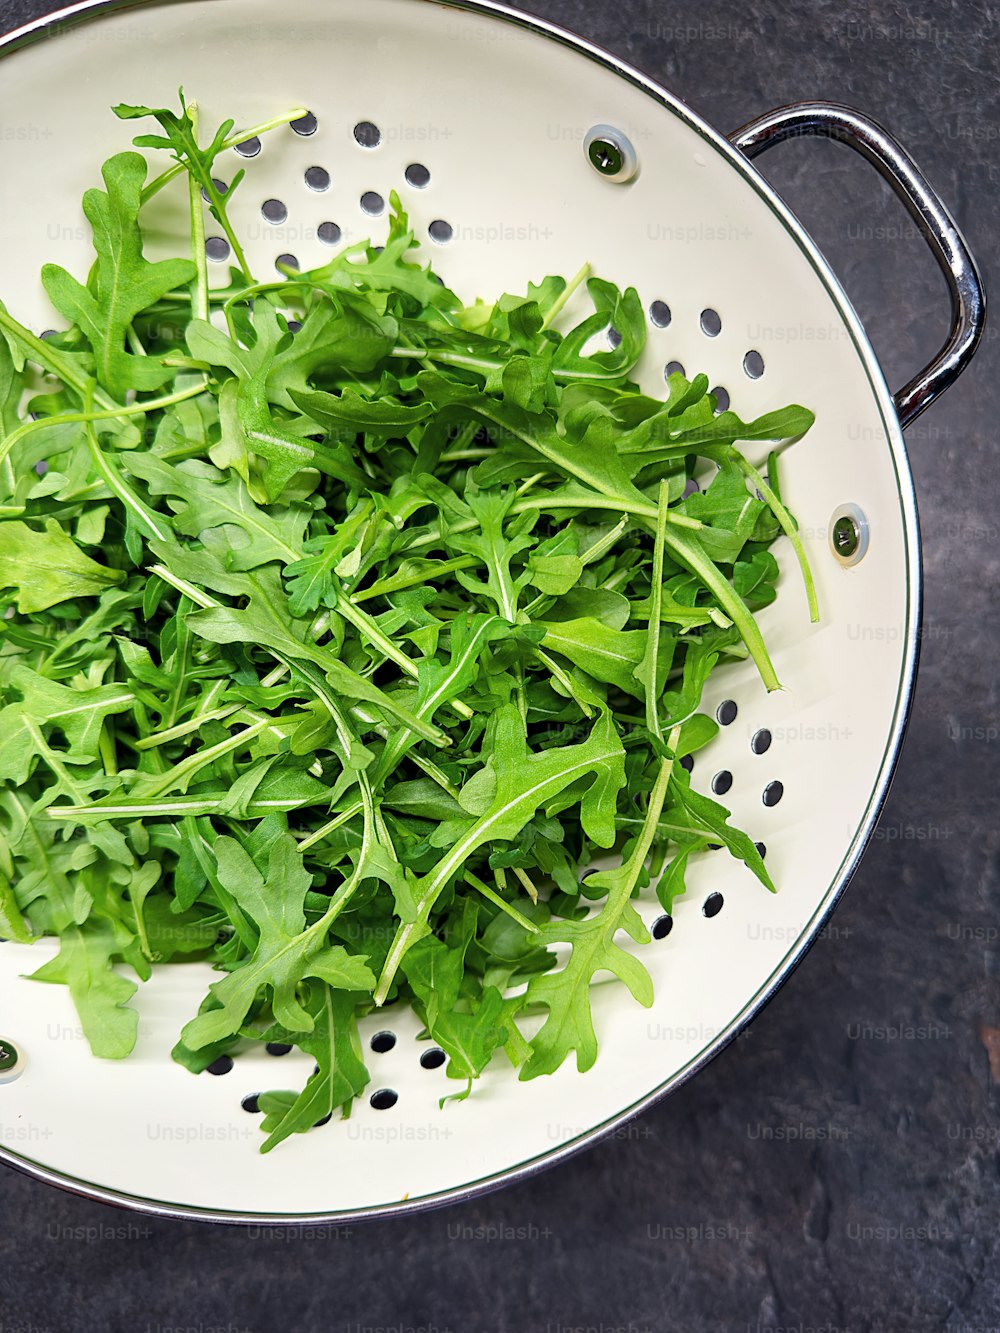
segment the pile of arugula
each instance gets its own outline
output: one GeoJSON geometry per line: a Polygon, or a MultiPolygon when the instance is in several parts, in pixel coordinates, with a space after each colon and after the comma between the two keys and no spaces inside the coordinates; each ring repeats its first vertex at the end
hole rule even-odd
{"type": "Polygon", "coordinates": [[[768,548],[783,529],[796,547],[814,615],[812,583],[771,455],[767,481],[733,445],[800,436],[813,415],[794,405],[749,423],[717,407],[705,377],[669,376],[666,401],[644,395],[628,377],[644,347],[645,316],[637,295],[583,273],[469,307],[414,258],[415,239],[396,195],[385,246],[350,245],[321,268],[255,280],[226,209],[244,174],[218,181],[233,143],[293,118],[234,134],[231,121],[201,147],[196,109],[116,108],[120,118],[155,117],[159,132],[134,140],[176,160],[152,181],[139,153],[113,156],[84,200],[97,258],[85,283],[49,264],[41,278],[67,329],[39,340],[0,306],[0,935],[15,942],[58,936],[60,953],[33,975],[68,987],[95,1055],[121,1059],[133,1049],[138,1018],[129,1001],[156,962],[207,958],[220,974],[174,1052],[194,1072],[250,1041],[296,1044],[317,1063],[304,1091],[264,1094],[266,1149],[350,1106],[368,1085],[357,1018],[400,997],[414,1006],[454,1077],[469,1086],[501,1047],[524,1079],[553,1071],[572,1053],[582,1071],[597,1059],[590,993],[595,973],[611,972],[648,1006],[652,981],[616,938],[649,939],[632,899],[651,884],[669,913],[692,853],[720,842],[773,889],[756,847],[717,803],[692,788],[683,760],[717,731],[698,709],[705,681],[719,660],[751,654],[768,689],[779,683],[752,613],[774,599],[777,565],[768,548]],[[160,187],[185,172],[190,186],[191,258],[146,260],[139,215],[160,187]],[[205,252],[206,207],[234,256],[227,288],[210,287],[205,252]],[[554,328],[571,293],[585,283],[594,312],[565,334],[554,328]],[[706,460],[716,467],[709,485],[691,485],[706,460]],[[613,868],[583,874],[602,855],[613,868]]]}

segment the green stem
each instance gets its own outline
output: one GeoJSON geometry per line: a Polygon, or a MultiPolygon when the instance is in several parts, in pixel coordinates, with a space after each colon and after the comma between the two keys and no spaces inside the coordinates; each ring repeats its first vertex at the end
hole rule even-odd
{"type": "Polygon", "coordinates": [[[113,724],[110,718],[106,718],[102,726],[99,741],[100,754],[105,773],[109,777],[114,777],[118,775],[118,766],[113,724]]]}
{"type": "Polygon", "coordinates": [[[158,577],[200,607],[204,609],[218,608],[221,604],[187,581],[176,575],[162,564],[157,564],[150,567],[149,573],[158,577]]]}
{"type": "Polygon", "coordinates": [[[351,601],[355,604],[373,597],[418,586],[449,573],[474,566],[479,562],[473,556],[464,556],[435,564],[434,568],[417,574],[404,576],[399,575],[381,580],[366,589],[351,592],[351,601]]]}
{"type": "Polygon", "coordinates": [[[69,361],[64,359],[60,352],[32,333],[0,306],[0,326],[32,353],[32,359],[44,368],[48,369],[68,386],[85,398],[91,389],[96,399],[109,407],[114,406],[111,399],[94,387],[94,382],[88,377],[81,375],[69,361]]]}
{"type": "Polygon", "coordinates": [[[362,801],[357,801],[346,810],[342,812],[299,842],[299,850],[303,852],[320,842],[330,834],[357,816],[363,809],[362,801]]]}
{"type": "Polygon", "coordinates": [[[460,793],[441,768],[432,761],[423,757],[416,750],[410,750],[408,758],[449,795],[455,800],[459,800],[460,793]]]}
{"type": "Polygon", "coordinates": [[[239,304],[245,304],[258,295],[273,291],[280,291],[287,292],[292,283],[289,279],[280,281],[255,282],[237,293],[227,298],[223,307],[223,312],[231,339],[238,342],[238,334],[233,317],[233,307],[239,304]]]}
{"type": "Polygon", "coordinates": [[[664,542],[678,561],[698,577],[717,600],[734,623],[755,662],[767,690],[772,691],[781,687],[759,628],[752,614],[716,565],[701,549],[665,530],[664,542]]]}
{"type": "Polygon", "coordinates": [[[594,563],[610,551],[616,543],[625,533],[629,526],[629,519],[624,515],[617,525],[597,541],[592,544],[580,558],[584,566],[594,563]]]}
{"type": "Polygon", "coordinates": [[[158,782],[153,784],[152,788],[143,793],[143,798],[153,800],[170,792],[173,788],[206,765],[214,763],[218,759],[241,748],[274,723],[272,718],[266,717],[214,746],[202,750],[176,765],[158,782]]]}
{"type": "MultiPolygon", "coordinates": [[[[585,497],[562,497],[557,494],[516,500],[509,513],[514,514],[531,510],[566,509],[623,511],[654,522],[657,518],[657,509],[655,505],[637,503],[626,497],[595,495],[585,497]]],[[[695,532],[700,530],[705,526],[702,521],[669,509],[666,518],[667,523],[678,528],[695,532]]],[[[457,532],[476,525],[464,523],[455,525],[449,532],[457,532]]]]}
{"type": "MultiPolygon", "coordinates": [[[[189,200],[190,206],[192,259],[197,273],[193,284],[192,317],[205,321],[209,320],[208,276],[204,214],[200,189],[193,172],[189,177],[189,200]]],[[[191,131],[196,147],[198,142],[199,114],[197,103],[191,103],[188,108],[188,114],[191,125],[191,131]]]]}
{"type": "Polygon", "coordinates": [[[495,449],[480,447],[464,449],[450,450],[442,454],[439,461],[443,462],[476,461],[494,456],[495,449]]]}
{"type": "Polygon", "coordinates": [[[467,868],[464,873],[465,880],[482,895],[504,912],[520,926],[531,933],[535,934],[539,933],[539,928],[469,870],[467,868]]]}
{"type": "MultiPolygon", "coordinates": [[[[575,701],[585,717],[589,719],[593,717],[593,709],[586,701],[578,696],[572,680],[553,658],[543,651],[540,647],[536,647],[535,652],[552,676],[562,687],[567,696],[575,701]]],[[[530,606],[526,612],[530,614],[530,606]]]]}
{"type": "Polygon", "coordinates": [[[668,485],[665,481],[660,481],[658,502],[658,522],[651,578],[651,605],[648,628],[647,656],[643,663],[646,673],[645,688],[646,718],[647,725],[659,739],[663,739],[658,713],[658,704],[656,689],[662,604],[662,592],[668,485]]]}
{"type": "MultiPolygon", "coordinates": [[[[203,380],[199,383],[157,398],[134,403],[126,406],[62,414],[25,421],[0,444],[0,460],[5,459],[14,446],[31,433],[40,429],[68,424],[91,423],[96,421],[125,419],[164,409],[178,403],[198,396],[206,389],[208,380],[203,380]]],[[[197,452],[203,452],[203,447],[199,446],[197,452]]]]}
{"type": "MultiPolygon", "coordinates": [[[[437,348],[411,348],[398,344],[386,354],[394,358],[415,360],[426,366],[427,362],[470,370],[487,378],[506,363],[506,358],[478,357],[470,353],[463,353],[437,348]]],[[[589,371],[577,365],[569,368],[554,368],[551,373],[556,382],[563,383],[586,381],[605,383],[610,380],[620,381],[622,377],[599,367],[589,371]]]]}
{"type": "Polygon", "coordinates": [[[730,456],[768,505],[782,529],[790,540],[803,577],[811,622],[816,623],[821,619],[815,585],[805,549],[793,518],[777,494],[768,484],[763,477],[734,446],[729,449],[730,456]]]}
{"type": "Polygon", "coordinates": [[[417,665],[384,634],[370,616],[355,605],[352,600],[341,593],[337,596],[336,610],[346,620],[366,639],[386,657],[400,667],[411,678],[416,679],[418,675],[417,665]]]}
{"type": "MultiPolygon", "coordinates": [[[[376,647],[386,657],[397,665],[414,680],[420,676],[418,666],[383,633],[368,614],[356,606],[351,599],[340,593],[337,598],[336,609],[340,615],[357,629],[359,633],[376,647]]],[[[456,699],[448,701],[450,705],[459,715],[468,720],[474,716],[474,711],[460,700],[456,699]]]]}
{"type": "Polygon", "coordinates": [[[540,482],[544,480],[546,474],[543,472],[535,474],[528,478],[517,487],[515,493],[515,498],[519,499],[540,482]]]}
{"type": "Polygon", "coordinates": [[[592,267],[589,262],[584,264],[569,282],[555,302],[544,319],[541,328],[542,333],[550,328],[555,319],[581,284],[591,275],[592,267]]]}
{"type": "Polygon", "coordinates": [[[413,360],[421,362],[431,361],[440,364],[449,365],[464,369],[473,369],[487,377],[503,363],[499,359],[481,358],[472,355],[431,349],[417,349],[401,345],[391,349],[387,355],[395,358],[413,360]]]}
{"type": "Polygon", "coordinates": [[[538,903],[538,891],[528,874],[520,867],[512,867],[515,876],[526,890],[533,903],[538,903]]]}
{"type": "Polygon", "coordinates": [[[188,684],[187,674],[192,635],[186,624],[186,616],[190,606],[182,597],[177,605],[175,619],[176,633],[172,664],[174,681],[170,694],[170,702],[168,710],[161,712],[161,723],[168,729],[175,725],[188,684]]]}
{"type": "MultiPolygon", "coordinates": [[[[231,149],[252,138],[257,138],[273,129],[278,128],[302,117],[307,114],[306,109],[298,108],[293,111],[271,119],[251,128],[236,132],[223,141],[220,152],[231,149]]],[[[176,163],[147,184],[142,192],[142,200],[144,204],[186,169],[185,163],[176,163]]]]}
{"type": "Polygon", "coordinates": [[[661,760],[656,780],[650,795],[645,817],[639,839],[630,859],[635,873],[628,876],[628,894],[623,902],[630,898],[640,871],[648,856],[657,831],[675,761],[673,756],[679,741],[681,727],[677,726],[672,729],[668,741],[670,756],[661,760]]]}
{"type": "Polygon", "coordinates": [[[87,422],[86,427],[87,440],[93,462],[104,482],[117,497],[125,508],[134,514],[145,536],[151,536],[163,542],[171,541],[170,527],[165,526],[161,527],[152,511],[148,510],[138,497],[124,481],[102,451],[92,422],[87,422]]]}
{"type": "Polygon", "coordinates": [[[156,748],[200,730],[203,725],[213,721],[222,720],[239,711],[242,705],[210,710],[194,717],[185,722],[155,733],[136,742],[134,748],[141,752],[156,748]]]}

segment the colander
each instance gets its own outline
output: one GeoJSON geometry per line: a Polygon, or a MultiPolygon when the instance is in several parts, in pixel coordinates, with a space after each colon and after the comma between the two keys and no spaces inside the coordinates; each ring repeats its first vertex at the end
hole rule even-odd
{"type": "MultiPolygon", "coordinates": [[[[706,704],[725,724],[694,770],[703,790],[718,773],[735,821],[763,844],[779,893],[771,897],[725,853],[703,853],[669,922],[651,900],[640,905],[655,938],[641,953],[655,980],[655,1005],[644,1011],[617,984],[598,985],[594,1008],[602,1054],[586,1076],[567,1063],[555,1076],[522,1084],[498,1060],[467,1102],[440,1107],[446,1072],[421,1056],[417,1018],[397,1005],[365,1021],[362,1033],[373,1084],[353,1114],[259,1156],[259,1125],[240,1103],[265,1088],[302,1086],[311,1068],[305,1057],[249,1053],[225,1077],[193,1076],[170,1059],[170,1047],[212,978],[202,964],[165,967],[141,990],[138,1050],[123,1063],[92,1058],[64,989],[24,980],[56,947],[4,945],[0,965],[0,1157],[44,1180],[105,1200],[164,1214],[236,1222],[344,1221],[438,1205],[508,1182],[572,1154],[681,1084],[737,1034],[794,967],[829,915],[872,833],[899,751],[917,664],[921,581],[916,503],[901,430],[962,371],[984,326],[984,295],[974,263],[951,217],[901,148],[871,119],[842,107],[817,103],[775,110],[726,139],[651,80],[564,31],[492,4],[349,0],[175,0],[164,3],[94,0],[15,33],[3,43],[0,173],[6,195],[0,296],[39,332],[55,322],[36,275],[45,260],[85,273],[92,255],[79,201],[106,156],[128,145],[128,131],[108,113],[111,102],[173,104],[179,84],[199,103],[205,126],[231,116],[247,127],[300,106],[310,114],[228,152],[230,171],[248,170],[231,209],[252,266],[266,276],[281,255],[315,267],[338,245],[385,233],[388,191],[398,188],[437,271],[468,300],[519,290],[547,273],[573,273],[585,260],[618,285],[635,285],[651,314],[650,340],[637,376],[646,392],[662,392],[665,366],[704,372],[746,420],[795,400],[816,410],[816,426],[784,456],[783,482],[816,575],[823,620],[812,625],[784,542],[781,596],[759,616],[784,689],[768,696],[750,664],[736,663],[713,675],[706,704]],[[891,394],[861,324],[822,255],[748,159],[796,134],[832,136],[861,152],[891,184],[924,234],[950,285],[953,327],[942,353],[898,394],[891,394]]],[[[161,193],[148,228],[151,255],[185,252],[187,191],[161,193]]]]}

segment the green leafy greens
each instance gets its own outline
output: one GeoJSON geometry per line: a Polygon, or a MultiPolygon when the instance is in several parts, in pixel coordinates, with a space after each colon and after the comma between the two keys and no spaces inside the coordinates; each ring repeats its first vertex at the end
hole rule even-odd
{"type": "Polygon", "coordinates": [[[751,655],[767,689],[779,683],[754,615],[777,595],[772,542],[787,535],[803,570],[811,615],[818,614],[809,570],[770,455],[766,477],[737,450],[737,441],[788,441],[810,428],[812,413],[795,405],[750,422],[718,409],[705,377],[669,376],[665,400],[645,396],[630,377],[646,345],[641,300],[582,269],[570,283],[550,275],[523,295],[467,306],[418,260],[416,238],[395,192],[385,245],[351,244],[318,268],[258,282],[227,211],[244,169],[219,184],[238,132],[229,121],[202,147],[196,106],[116,108],[120,118],[157,122],[134,143],[173,162],[151,182],[141,154],[112,156],[82,206],[93,231],[95,263],[84,281],[50,263],[41,277],[66,329],[40,340],[0,306],[0,937],[23,944],[55,936],[60,951],[34,978],[67,986],[96,1055],[127,1057],[137,1038],[132,997],[156,964],[207,959],[220,975],[180,1035],[174,1056],[196,1073],[254,1041],[295,1043],[316,1062],[305,1089],[261,1094],[266,1150],[350,1107],[368,1085],[357,1020],[397,997],[412,1004],[465,1091],[501,1050],[525,1079],[598,1058],[590,995],[596,972],[612,973],[646,1006],[653,987],[642,960],[620,942],[648,939],[634,900],[652,884],[669,912],[693,853],[719,842],[773,890],[755,843],[692,784],[683,760],[717,731],[699,707],[706,680],[721,661],[751,655]],[[140,220],[148,200],[178,175],[189,182],[190,256],[150,262],[140,220]],[[207,282],[205,212],[224,233],[235,261],[224,289],[207,282]],[[563,332],[572,296],[593,310],[563,332]]]}

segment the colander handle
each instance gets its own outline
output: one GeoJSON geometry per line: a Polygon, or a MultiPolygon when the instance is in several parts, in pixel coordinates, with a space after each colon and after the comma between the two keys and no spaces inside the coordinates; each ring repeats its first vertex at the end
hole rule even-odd
{"type": "Polygon", "coordinates": [[[954,219],[904,148],[879,123],[845,105],[823,102],[802,102],[778,108],[744,125],[729,136],[730,142],[750,159],[788,138],[803,136],[827,137],[847,144],[872,164],[893,189],[924,236],[948,283],[951,306],[951,329],[946,342],[935,358],[893,397],[901,426],[905,428],[964,371],[973,355],[985,326],[986,296],[979,270],[954,219]]]}

